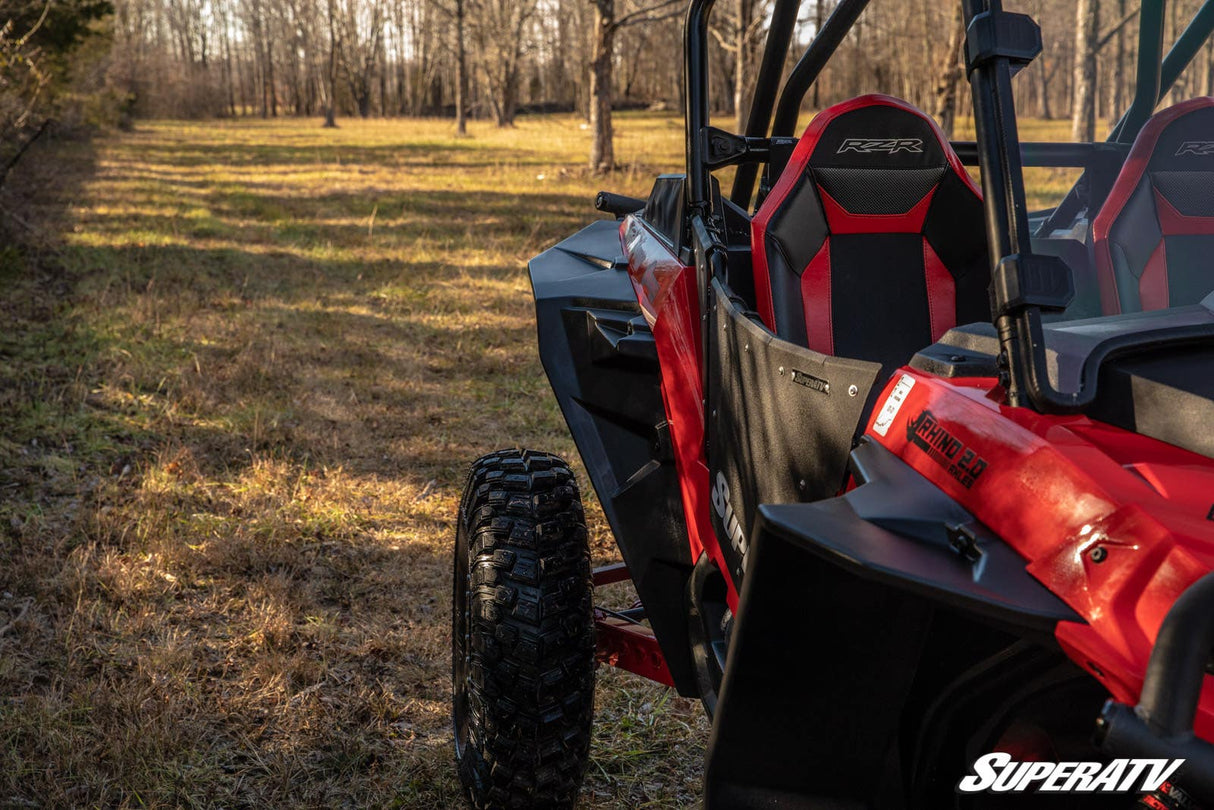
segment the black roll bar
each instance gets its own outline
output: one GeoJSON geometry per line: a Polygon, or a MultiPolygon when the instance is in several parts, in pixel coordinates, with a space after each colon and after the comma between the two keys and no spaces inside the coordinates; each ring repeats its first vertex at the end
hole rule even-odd
{"type": "Polygon", "coordinates": [[[1039,48],[1039,28],[1022,16],[1005,14],[1001,0],[963,0],[963,10],[967,32],[966,55],[973,100],[989,254],[992,270],[991,307],[1001,348],[1001,379],[1011,405],[1055,405],[1043,362],[1038,369],[1030,357],[1033,348],[1039,349],[1044,359],[1039,312],[1034,305],[1052,297],[1066,297],[1066,289],[1054,289],[1062,283],[1072,284],[1068,270],[1047,266],[1049,257],[1037,257],[1032,253],[1018,132],[1011,84],[1013,47],[1036,36],[1039,48]]]}
{"type": "Polygon", "coordinates": [[[780,97],[771,133],[773,137],[793,136],[800,111],[800,107],[806,93],[853,26],[857,18],[869,4],[870,0],[840,0],[790,74],[780,97]]]}
{"type": "MultiPolygon", "coordinates": [[[[766,136],[771,119],[784,66],[795,29],[800,4],[800,0],[776,0],[773,11],[761,65],[756,79],[755,90],[744,135],[748,137],[761,138],[766,136]]],[[[747,162],[738,167],[730,196],[731,201],[744,209],[748,208],[758,170],[758,162],[747,162]]]]}
{"type": "Polygon", "coordinates": [[[1143,0],[1143,12],[1145,16],[1149,5],[1153,14],[1157,11],[1157,19],[1148,20],[1144,17],[1140,32],[1138,75],[1139,91],[1131,107],[1115,126],[1108,140],[1129,143],[1133,141],[1158,104],[1171,89],[1214,30],[1214,0],[1206,0],[1160,63],[1162,48],[1163,22],[1166,0],[1143,0]],[[1143,67],[1154,73],[1147,73],[1155,93],[1153,98],[1139,99],[1139,94],[1143,94],[1143,67]],[[1144,65],[1144,54],[1150,57],[1153,63],[1144,65]]]}
{"type": "Polygon", "coordinates": [[[708,18],[716,0],[691,0],[685,24],[684,51],[685,88],[687,109],[686,120],[686,152],[688,157],[687,176],[688,189],[687,202],[691,210],[705,213],[708,205],[709,173],[705,159],[704,143],[700,133],[709,123],[709,101],[707,60],[708,38],[708,18]]]}
{"type": "Polygon", "coordinates": [[[1163,55],[1164,20],[1167,0],[1142,0],[1139,22],[1139,36],[1135,95],[1131,104],[1114,129],[1108,141],[1123,141],[1123,135],[1128,135],[1128,141],[1132,141],[1151,115],[1163,94],[1161,90],[1161,63],[1163,55]]]}

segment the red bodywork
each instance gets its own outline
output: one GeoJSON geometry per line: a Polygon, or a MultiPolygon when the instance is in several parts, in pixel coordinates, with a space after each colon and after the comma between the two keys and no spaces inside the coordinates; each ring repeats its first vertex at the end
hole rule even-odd
{"type": "MultiPolygon", "coordinates": [[[[1027,559],[1027,570],[1089,623],[1059,623],[1055,635],[1068,656],[1102,682],[1119,702],[1136,703],[1155,636],[1169,608],[1184,590],[1214,567],[1214,523],[1209,519],[1214,490],[1214,460],[1080,416],[1048,416],[1002,404],[1004,394],[993,379],[945,380],[905,368],[894,380],[907,376],[916,381],[884,436],[868,434],[938,486],[1027,559]],[[920,425],[927,443],[949,444],[958,458],[971,454],[961,469],[950,467],[909,439],[924,412],[931,418],[920,425]]],[[[1214,740],[1214,684],[1208,676],[1194,730],[1205,739],[1214,740]]],[[[889,393],[877,400],[879,410],[889,393]]]]}
{"type": "MultiPolygon", "coordinates": [[[[703,402],[701,325],[699,319],[698,287],[694,268],[682,264],[669,246],[638,217],[628,217],[621,226],[621,235],[629,265],[629,274],[641,309],[654,335],[661,371],[661,387],[679,478],[693,561],[706,552],[721,571],[728,569],[720,544],[711,526],[709,508],[709,476],[705,453],[705,416],[703,402]]],[[[738,594],[734,583],[727,578],[727,600],[731,610],[738,610],[738,594]]]]}
{"type": "MultiPolygon", "coordinates": [[[[1080,416],[1048,416],[1004,405],[1004,391],[990,378],[944,380],[904,367],[877,401],[867,433],[954,499],[1027,559],[1027,570],[1088,622],[1060,623],[1055,636],[1069,657],[1104,684],[1114,699],[1132,705],[1137,701],[1156,634],[1172,602],[1189,586],[1214,567],[1214,460],[1080,416]],[[925,426],[939,442],[949,442],[962,466],[939,460],[910,440],[908,430],[925,411],[931,415],[925,426]],[[915,382],[883,436],[871,427],[894,386],[905,375],[915,382]]],[[[630,216],[620,228],[638,301],[655,337],[662,374],[662,388],[679,474],[693,560],[704,551],[725,571],[722,549],[709,520],[709,476],[706,462],[698,292],[694,268],[682,264],[668,246],[640,220],[630,216]]],[[[1195,724],[1197,735],[1214,742],[1214,679],[1207,677],[1195,724]]],[[[737,588],[727,577],[729,605],[737,610],[737,588]]]]}

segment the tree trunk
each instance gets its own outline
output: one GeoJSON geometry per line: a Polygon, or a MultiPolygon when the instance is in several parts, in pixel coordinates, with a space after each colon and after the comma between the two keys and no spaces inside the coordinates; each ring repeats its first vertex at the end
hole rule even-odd
{"type": "Polygon", "coordinates": [[[518,82],[518,66],[511,66],[504,73],[500,96],[496,108],[496,123],[498,127],[513,127],[517,111],[519,93],[518,82]]]}
{"type": "MultiPolygon", "coordinates": [[[[1126,36],[1124,27],[1118,30],[1115,39],[1115,51],[1113,59],[1113,72],[1109,111],[1109,119],[1114,122],[1121,117],[1125,91],[1126,36]]],[[[1126,12],[1126,0],[1118,0],[1117,9],[1118,19],[1122,19],[1126,12]]]]}
{"type": "Polygon", "coordinates": [[[465,0],[455,0],[456,16],[456,68],[455,95],[456,135],[460,137],[468,135],[466,123],[467,117],[467,98],[468,84],[465,33],[465,0]]]}
{"type": "Polygon", "coordinates": [[[1205,95],[1214,95],[1214,43],[1211,43],[1210,47],[1207,53],[1206,78],[1206,86],[1205,95]]]}
{"type": "Polygon", "coordinates": [[[386,42],[381,41],[379,52],[379,60],[380,64],[379,73],[379,115],[382,117],[388,117],[388,70],[387,49],[386,42]]]}
{"type": "MultiPolygon", "coordinates": [[[[817,37],[823,26],[825,19],[825,4],[826,0],[816,0],[815,7],[815,29],[814,36],[817,37]]],[[[820,78],[812,84],[812,107],[816,111],[821,109],[820,83],[821,84],[820,78]]]]}
{"type": "Polygon", "coordinates": [[[612,64],[616,29],[614,0],[595,0],[594,37],[590,78],[590,127],[592,135],[592,143],[589,166],[593,172],[611,172],[614,168],[614,158],[612,112],[612,64]]]}
{"type": "Polygon", "coordinates": [[[269,34],[267,34],[266,45],[266,82],[269,95],[270,103],[271,116],[276,118],[278,113],[278,102],[277,91],[274,74],[273,53],[272,41],[269,34]]]}
{"type": "Polygon", "coordinates": [[[946,51],[941,56],[937,73],[938,77],[934,94],[934,114],[945,134],[952,137],[956,115],[958,85],[963,73],[960,62],[965,39],[965,27],[961,6],[956,4],[946,51]]]}
{"type": "Polygon", "coordinates": [[[1040,78],[1040,113],[1042,118],[1046,120],[1053,120],[1052,108],[1050,107],[1049,82],[1051,72],[1047,70],[1048,64],[1043,57],[1040,66],[1039,74],[1040,78]]]}
{"type": "Polygon", "coordinates": [[[1096,114],[1097,43],[1099,28],[1099,0],[1076,0],[1076,27],[1073,80],[1074,84],[1072,119],[1072,139],[1077,142],[1092,142],[1095,138],[1096,114]]]}
{"type": "Polygon", "coordinates": [[[329,57],[326,76],[327,92],[324,127],[333,128],[337,126],[335,118],[336,90],[336,72],[337,48],[334,0],[328,0],[329,48],[329,57]]]}
{"type": "Polygon", "coordinates": [[[745,133],[748,115],[747,93],[748,73],[750,66],[750,12],[751,4],[750,0],[736,0],[736,35],[735,44],[736,50],[734,84],[734,109],[736,124],[735,132],[745,133]]]}

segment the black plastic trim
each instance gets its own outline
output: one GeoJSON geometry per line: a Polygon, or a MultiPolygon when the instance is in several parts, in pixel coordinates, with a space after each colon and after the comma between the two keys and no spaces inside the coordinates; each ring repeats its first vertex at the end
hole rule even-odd
{"type": "MultiPolygon", "coordinates": [[[[708,753],[704,807],[719,808],[905,807],[906,799],[897,764],[905,712],[934,623],[944,614],[985,619],[986,632],[1056,650],[1052,635],[1058,621],[1081,622],[1081,618],[1026,572],[1024,559],[933,485],[886,449],[865,441],[852,453],[854,475],[863,485],[841,497],[814,504],[760,506],[708,753]],[[954,547],[958,532],[973,539],[973,549],[954,547]]],[[[986,639],[950,638],[953,648],[972,646],[979,657],[986,639]]]]}
{"type": "Polygon", "coordinates": [[[636,301],[622,253],[618,222],[601,219],[532,260],[529,267],[535,300],[540,357],[554,393],[628,568],[680,695],[699,696],[691,655],[684,599],[692,567],[685,518],[660,387],[660,369],[653,337],[636,301]]]}

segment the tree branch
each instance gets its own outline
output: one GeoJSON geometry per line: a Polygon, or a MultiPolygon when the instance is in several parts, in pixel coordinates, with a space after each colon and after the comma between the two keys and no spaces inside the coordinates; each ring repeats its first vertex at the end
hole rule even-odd
{"type": "Polygon", "coordinates": [[[710,27],[709,30],[716,40],[722,49],[728,53],[736,53],[738,49],[736,45],[728,40],[717,27],[710,27]]]}
{"type": "Polygon", "coordinates": [[[677,16],[682,13],[683,0],[664,0],[648,8],[642,8],[617,18],[615,25],[619,28],[639,23],[657,22],[677,16]],[[663,12],[657,16],[653,16],[656,12],[663,12]],[[673,11],[665,11],[674,7],[673,11]]]}
{"type": "Polygon", "coordinates": [[[1113,37],[1139,13],[1140,9],[1136,8],[1129,12],[1102,35],[1098,39],[1095,49],[1098,52],[1104,48],[1113,37]]]}
{"type": "Polygon", "coordinates": [[[47,130],[52,122],[50,118],[44,120],[38,128],[18,149],[15,153],[0,170],[0,186],[3,186],[9,174],[32,144],[47,130]]]}

